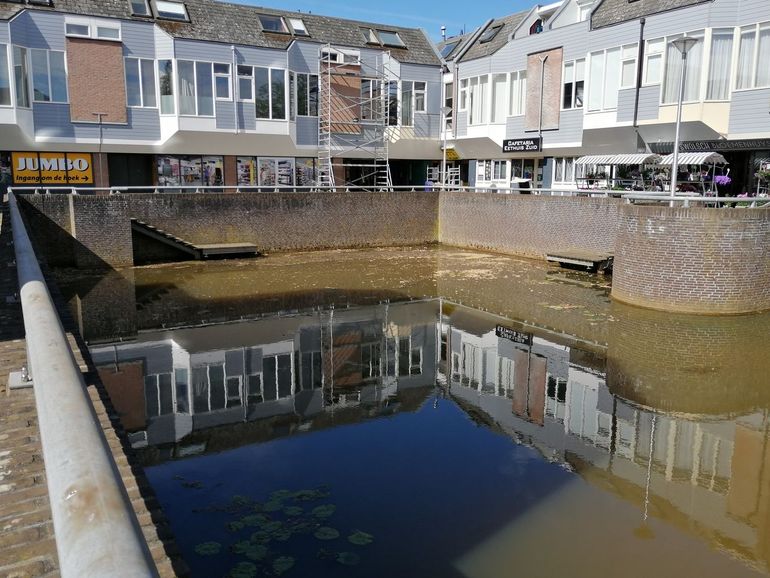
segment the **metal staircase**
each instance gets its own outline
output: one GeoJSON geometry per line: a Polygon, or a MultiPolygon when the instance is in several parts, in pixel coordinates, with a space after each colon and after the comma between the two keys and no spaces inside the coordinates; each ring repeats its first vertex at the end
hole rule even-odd
{"type": "Polygon", "coordinates": [[[319,105],[317,186],[333,189],[342,187],[364,190],[392,190],[392,183],[388,153],[389,132],[388,127],[388,81],[396,79],[390,70],[390,52],[384,51],[377,55],[374,61],[362,60],[359,52],[350,49],[336,48],[328,44],[319,48],[319,105]],[[338,176],[346,173],[350,176],[343,182],[337,182],[338,176]],[[362,86],[372,87],[365,95],[362,86]]]}

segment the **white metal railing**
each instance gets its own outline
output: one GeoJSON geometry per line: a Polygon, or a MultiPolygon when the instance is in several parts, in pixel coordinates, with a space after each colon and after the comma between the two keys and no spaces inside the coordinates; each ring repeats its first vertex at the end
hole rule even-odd
{"type": "Polygon", "coordinates": [[[628,203],[672,203],[687,207],[692,204],[716,207],[770,207],[770,196],[740,197],[721,197],[694,195],[688,192],[679,192],[672,198],[669,192],[646,192],[605,189],[527,188],[449,186],[443,187],[439,182],[420,186],[413,185],[403,186],[390,186],[380,189],[375,187],[333,186],[280,187],[272,186],[160,186],[122,187],[118,186],[97,188],[89,187],[26,186],[18,187],[9,187],[8,191],[13,193],[94,195],[94,194],[117,195],[121,194],[206,193],[274,193],[365,192],[437,192],[442,191],[453,192],[484,193],[562,197],[585,197],[622,199],[628,203]]]}
{"type": "Polygon", "coordinates": [[[153,563],[87,391],[83,376],[76,362],[47,287],[14,196],[8,197],[30,373],[32,378],[60,571],[62,578],[78,578],[88,576],[107,576],[123,578],[158,576],[153,563]]]}

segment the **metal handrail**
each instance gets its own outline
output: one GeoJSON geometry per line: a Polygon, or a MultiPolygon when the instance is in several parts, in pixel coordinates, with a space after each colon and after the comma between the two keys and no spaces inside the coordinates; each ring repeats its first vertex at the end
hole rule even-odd
{"type": "Polygon", "coordinates": [[[47,287],[19,210],[15,195],[9,194],[9,205],[29,365],[32,378],[60,571],[63,578],[78,578],[86,576],[137,577],[158,576],[156,570],[88,394],[83,376],[77,364],[47,287]]]}

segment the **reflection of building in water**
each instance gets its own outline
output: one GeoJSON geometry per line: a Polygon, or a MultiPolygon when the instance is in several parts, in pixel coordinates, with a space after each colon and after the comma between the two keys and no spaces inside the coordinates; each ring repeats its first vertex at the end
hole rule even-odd
{"type": "Polygon", "coordinates": [[[92,357],[135,447],[176,442],[195,430],[283,415],[294,415],[309,419],[321,413],[345,407],[385,403],[404,389],[436,384],[438,301],[385,304],[370,308],[320,311],[316,313],[139,335],[138,341],[92,348],[92,357]]]}
{"type": "Polygon", "coordinates": [[[496,331],[497,318],[472,314],[458,308],[445,317],[443,361],[449,369],[449,392],[462,407],[479,409],[517,441],[534,447],[549,460],[560,463],[592,482],[640,506],[640,519],[649,514],[705,539],[716,547],[759,567],[767,568],[770,555],[770,479],[767,467],[770,450],[767,412],[757,412],[732,420],[717,417],[653,413],[612,396],[607,387],[602,358],[525,333],[496,331]]]}

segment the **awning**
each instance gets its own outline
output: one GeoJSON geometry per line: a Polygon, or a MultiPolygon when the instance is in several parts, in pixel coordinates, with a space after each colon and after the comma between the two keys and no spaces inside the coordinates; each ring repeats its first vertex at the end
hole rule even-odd
{"type": "Polygon", "coordinates": [[[579,158],[575,161],[575,165],[607,165],[612,164],[612,159],[617,155],[588,155],[579,158]]]}
{"type": "Polygon", "coordinates": [[[633,165],[656,164],[660,162],[662,158],[660,155],[647,153],[637,153],[635,154],[621,154],[613,157],[611,164],[616,165],[633,165]]]}
{"type": "Polygon", "coordinates": [[[631,153],[633,154],[607,155],[589,155],[578,158],[575,162],[576,165],[629,165],[652,164],[657,164],[661,159],[660,155],[647,153],[631,153]]]}
{"type": "Polygon", "coordinates": [[[760,168],[765,165],[770,165],[770,158],[759,158],[754,161],[754,163],[755,167],[760,168]]]}
{"type": "MultiPolygon", "coordinates": [[[[729,164],[721,154],[714,152],[697,152],[695,153],[680,153],[678,156],[678,161],[679,165],[695,165],[718,164],[729,164]]],[[[673,154],[669,154],[659,163],[662,165],[673,165],[673,154]]]]}

